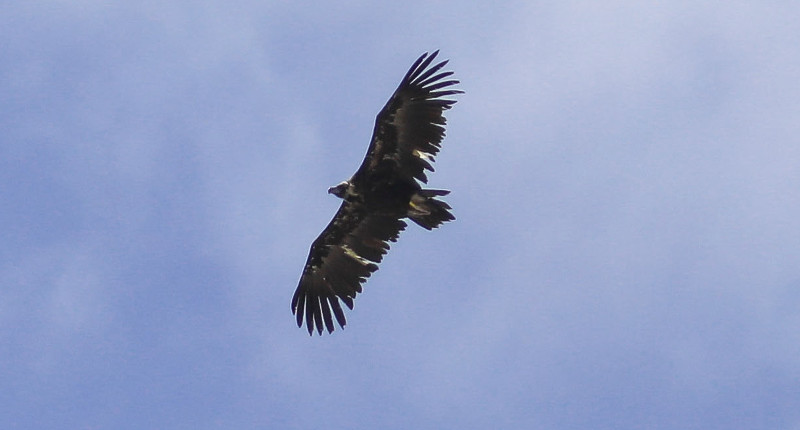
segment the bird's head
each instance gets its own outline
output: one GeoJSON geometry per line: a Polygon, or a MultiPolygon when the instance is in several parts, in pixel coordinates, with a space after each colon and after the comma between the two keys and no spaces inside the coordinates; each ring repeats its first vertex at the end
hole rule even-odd
{"type": "Polygon", "coordinates": [[[342,182],[328,189],[328,193],[336,196],[340,198],[344,198],[350,185],[349,181],[342,181],[342,182]]]}

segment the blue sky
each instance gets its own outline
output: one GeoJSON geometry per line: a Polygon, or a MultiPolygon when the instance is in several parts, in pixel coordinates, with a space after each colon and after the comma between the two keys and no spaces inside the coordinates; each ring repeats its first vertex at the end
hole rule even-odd
{"type": "Polygon", "coordinates": [[[312,6],[290,2],[40,2],[5,2],[0,10],[0,179],[0,427],[5,429],[300,428],[793,429],[800,427],[800,39],[797,2],[510,2],[504,3],[406,2],[397,7],[354,1],[312,6]],[[448,134],[429,185],[448,189],[457,220],[431,233],[410,225],[357,299],[345,330],[314,338],[296,327],[288,305],[311,243],[340,203],[325,190],[352,174],[364,155],[376,114],[418,54],[439,48],[466,92],[448,115],[448,134]]]}

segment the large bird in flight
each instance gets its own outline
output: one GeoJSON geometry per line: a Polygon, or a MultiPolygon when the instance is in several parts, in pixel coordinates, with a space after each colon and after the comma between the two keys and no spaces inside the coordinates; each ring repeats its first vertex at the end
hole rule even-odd
{"type": "Polygon", "coordinates": [[[445,98],[463,92],[453,88],[459,81],[451,79],[452,71],[439,72],[448,62],[443,61],[431,66],[437,55],[437,51],[430,54],[425,53],[415,61],[392,96],[377,116],[372,138],[365,158],[353,177],[327,190],[344,201],[335,216],[313,243],[298,286],[290,304],[299,328],[305,323],[310,335],[316,329],[320,335],[325,328],[330,334],[334,329],[334,318],[343,329],[346,321],[340,301],[352,310],[354,296],[362,291],[362,284],[378,267],[391,242],[395,241],[407,225],[402,219],[407,218],[429,231],[454,218],[448,204],[436,198],[449,194],[448,190],[422,189],[420,182],[427,183],[426,170],[433,172],[432,164],[445,134],[443,113],[456,102],[445,98]]]}

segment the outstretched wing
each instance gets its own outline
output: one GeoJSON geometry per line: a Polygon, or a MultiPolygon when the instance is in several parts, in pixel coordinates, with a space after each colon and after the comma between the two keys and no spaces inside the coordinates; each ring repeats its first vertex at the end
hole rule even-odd
{"type": "Polygon", "coordinates": [[[378,268],[378,264],[389,249],[389,242],[395,242],[400,232],[406,227],[406,223],[394,217],[367,212],[363,205],[344,201],[330,223],[313,243],[298,286],[292,299],[291,308],[297,319],[298,328],[305,322],[310,335],[315,327],[320,335],[324,326],[330,334],[334,329],[333,317],[343,329],[346,323],[340,301],[352,310],[354,296],[362,291],[361,285],[378,268]]]}
{"type": "Polygon", "coordinates": [[[393,172],[408,182],[412,182],[416,179],[424,183],[428,181],[424,170],[433,171],[433,157],[439,152],[445,132],[444,126],[446,122],[442,112],[451,107],[456,101],[442,98],[464,92],[449,88],[460,82],[456,80],[448,79],[454,72],[439,72],[449,61],[443,61],[430,66],[438,54],[438,50],[429,55],[426,53],[419,57],[411,67],[392,96],[377,116],[372,138],[365,159],[353,177],[353,182],[361,182],[380,167],[390,165],[393,172]]]}

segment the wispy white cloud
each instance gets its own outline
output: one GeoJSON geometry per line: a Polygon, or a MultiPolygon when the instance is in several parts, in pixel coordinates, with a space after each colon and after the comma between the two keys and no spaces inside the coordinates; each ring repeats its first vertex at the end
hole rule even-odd
{"type": "Polygon", "coordinates": [[[87,239],[43,247],[24,255],[20,255],[3,265],[0,276],[5,287],[3,294],[3,342],[17,351],[7,351],[7,359],[14,362],[11,368],[24,367],[43,376],[53,372],[58,372],[58,368],[81,354],[81,350],[105,334],[113,319],[111,298],[117,285],[103,261],[103,251],[97,242],[87,239]]]}

